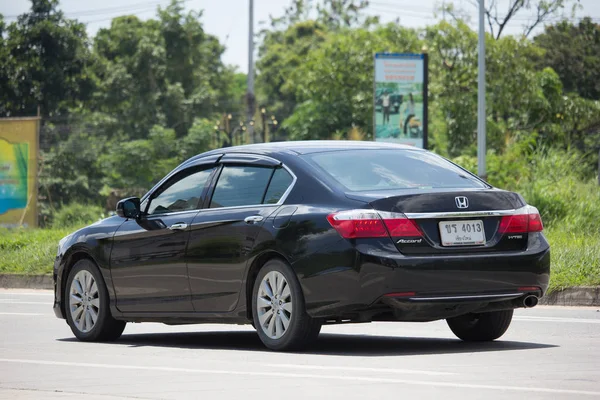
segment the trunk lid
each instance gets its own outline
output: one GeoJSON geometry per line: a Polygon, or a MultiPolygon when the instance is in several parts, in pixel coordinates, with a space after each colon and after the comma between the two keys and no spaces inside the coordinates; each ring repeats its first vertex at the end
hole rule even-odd
{"type": "Polygon", "coordinates": [[[527,233],[509,235],[501,234],[498,230],[502,216],[527,205],[521,196],[515,193],[496,189],[476,189],[468,190],[411,189],[404,190],[361,192],[346,192],[347,197],[356,200],[364,201],[378,211],[390,213],[401,213],[413,221],[424,234],[420,237],[392,237],[398,250],[405,254],[416,254],[425,255],[522,250],[527,246],[527,233]]]}

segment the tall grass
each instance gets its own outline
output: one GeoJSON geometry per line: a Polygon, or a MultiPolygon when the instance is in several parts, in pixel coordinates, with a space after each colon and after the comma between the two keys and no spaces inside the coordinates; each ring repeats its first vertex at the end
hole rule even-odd
{"type": "Polygon", "coordinates": [[[101,207],[78,204],[71,204],[61,208],[52,218],[52,229],[10,229],[0,228],[0,273],[42,274],[51,272],[60,239],[81,227],[104,218],[101,207]]]}
{"type": "Polygon", "coordinates": [[[0,229],[0,273],[43,274],[47,274],[51,273],[55,257],[57,253],[58,243],[60,239],[70,233],[74,229],[66,228],[60,229],[0,229]]]}
{"type": "Polygon", "coordinates": [[[546,230],[546,235],[551,245],[551,268],[550,291],[573,286],[596,286],[600,285],[600,236],[596,234],[576,233],[564,230],[559,227],[556,227],[546,230]]]}

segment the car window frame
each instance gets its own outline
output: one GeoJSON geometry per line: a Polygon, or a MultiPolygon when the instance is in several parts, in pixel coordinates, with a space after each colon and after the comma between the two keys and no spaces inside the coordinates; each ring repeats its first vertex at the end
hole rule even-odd
{"type": "Polygon", "coordinates": [[[142,217],[147,218],[168,216],[196,211],[197,212],[202,209],[206,201],[206,196],[208,195],[208,191],[216,173],[220,170],[219,166],[216,164],[201,164],[197,165],[192,165],[170,174],[156,187],[152,191],[149,195],[144,197],[143,204],[142,217]],[[152,201],[171,186],[194,173],[209,169],[213,169],[200,193],[200,199],[202,199],[194,209],[186,210],[174,211],[166,213],[154,214],[147,214],[152,201]]]}
{"type": "Polygon", "coordinates": [[[218,172],[214,174],[211,184],[203,205],[202,210],[221,210],[238,209],[252,207],[252,208],[261,207],[270,207],[283,205],[288,196],[291,192],[297,181],[297,177],[289,167],[280,162],[276,165],[270,164],[263,164],[257,163],[254,154],[251,159],[254,162],[244,162],[243,156],[239,154],[236,154],[236,160],[227,160],[219,162],[218,172]],[[283,168],[292,177],[292,181],[277,203],[263,204],[252,204],[237,206],[230,206],[210,208],[210,204],[214,195],[215,190],[222,172],[225,166],[239,166],[252,167],[269,168],[272,170],[271,175],[263,193],[262,202],[264,202],[265,197],[270,185],[276,169],[283,168]]]}

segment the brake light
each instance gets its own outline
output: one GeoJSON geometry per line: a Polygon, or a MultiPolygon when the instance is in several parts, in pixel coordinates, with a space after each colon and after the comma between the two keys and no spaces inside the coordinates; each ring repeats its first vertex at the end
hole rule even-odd
{"type": "Polygon", "coordinates": [[[366,210],[351,210],[330,214],[327,218],[330,224],[339,232],[341,236],[348,239],[361,238],[386,237],[388,234],[382,220],[377,212],[366,210]]]}
{"type": "Polygon", "coordinates": [[[404,214],[383,212],[379,212],[372,210],[349,210],[330,214],[327,218],[332,227],[336,229],[341,236],[347,239],[361,238],[392,237],[418,237],[422,236],[421,231],[413,221],[406,218],[404,214]]]}
{"type": "Polygon", "coordinates": [[[535,232],[543,231],[543,224],[537,208],[530,206],[526,206],[519,210],[518,214],[502,217],[499,228],[499,232],[503,234],[513,234],[535,232]]]}
{"type": "Polygon", "coordinates": [[[420,229],[415,223],[414,221],[406,218],[394,218],[392,219],[384,219],[385,224],[391,237],[418,237],[423,235],[420,229]]]}
{"type": "Polygon", "coordinates": [[[541,218],[541,216],[537,212],[534,214],[529,214],[529,232],[539,232],[543,231],[543,224],[541,218]]]}

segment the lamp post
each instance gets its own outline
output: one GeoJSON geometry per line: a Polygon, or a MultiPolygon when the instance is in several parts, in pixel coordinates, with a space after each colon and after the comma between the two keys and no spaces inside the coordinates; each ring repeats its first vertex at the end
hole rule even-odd
{"type": "Polygon", "coordinates": [[[487,179],[486,166],[486,113],[485,82],[485,27],[484,22],[485,0],[479,0],[479,26],[478,49],[478,105],[477,128],[477,147],[478,169],[478,175],[483,179],[487,179]]]}

